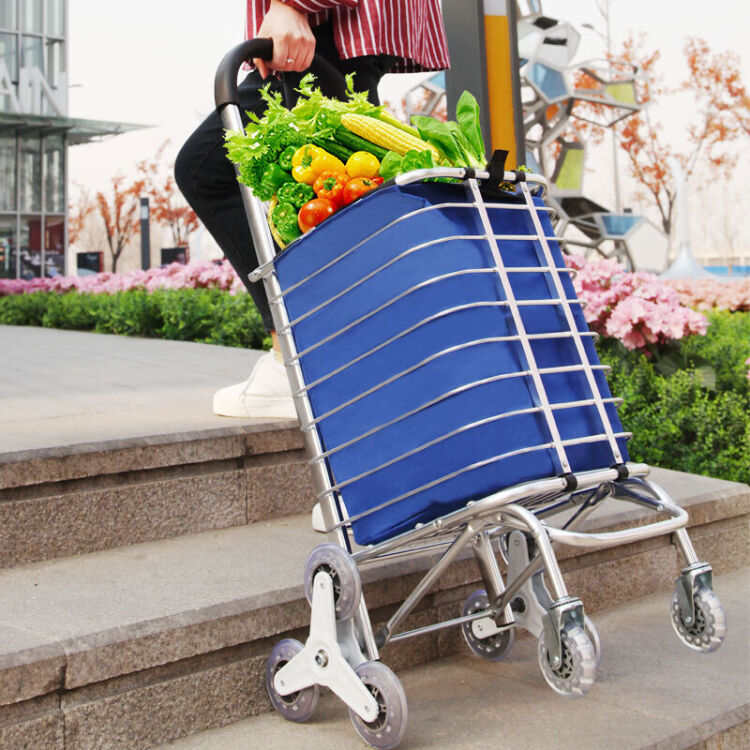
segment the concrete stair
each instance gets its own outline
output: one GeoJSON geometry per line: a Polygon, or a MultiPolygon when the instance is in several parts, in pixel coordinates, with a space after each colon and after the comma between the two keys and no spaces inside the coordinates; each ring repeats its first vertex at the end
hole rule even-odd
{"type": "Polygon", "coordinates": [[[304,457],[302,438],[295,422],[255,424],[6,453],[0,455],[0,569],[8,567],[214,529],[236,526],[309,510],[314,503],[311,479],[304,457]]]}
{"type": "MultiPolygon", "coordinates": [[[[297,426],[215,418],[207,407],[215,387],[244,378],[256,353],[201,345],[0,326],[0,399],[0,749],[8,750],[140,750],[194,735],[195,748],[232,747],[233,736],[198,734],[255,717],[248,746],[321,747],[317,734],[290,734],[290,726],[271,713],[262,680],[266,656],[276,639],[305,636],[309,617],[301,573],[309,550],[324,539],[309,528],[313,493],[297,426]]],[[[414,720],[405,747],[469,746],[483,719],[496,718],[495,734],[482,735],[490,743],[508,735],[512,747],[550,746],[553,729],[561,747],[619,746],[599,739],[619,720],[638,738],[621,747],[690,747],[694,750],[745,748],[740,705],[747,702],[747,576],[741,568],[750,564],[750,489],[745,485],[654,469],[653,478],[690,511],[692,537],[699,555],[713,564],[729,616],[729,639],[719,654],[703,657],[686,650],[671,633],[666,608],[679,561],[669,539],[661,538],[606,551],[564,550],[561,562],[570,592],[580,596],[602,631],[606,658],[619,652],[619,661],[603,662],[602,680],[585,702],[572,703],[555,697],[541,681],[530,639],[520,639],[509,664],[491,665],[467,658],[458,629],[423,636],[383,648],[383,660],[404,676],[414,720]],[[637,600],[659,590],[659,615],[637,600]],[[467,706],[451,708],[450,698],[461,685],[467,706]],[[722,700],[700,700],[719,681],[722,700]],[[663,700],[657,713],[646,701],[657,693],[663,700]],[[649,641],[652,625],[669,635],[649,641]],[[614,713],[620,699],[625,713],[614,713]]],[[[364,589],[375,625],[388,617],[432,561],[426,557],[369,566],[363,573],[364,589]]],[[[460,558],[424,599],[409,624],[422,625],[458,614],[467,595],[481,585],[474,560],[460,558]]],[[[332,730],[327,746],[359,746],[339,703],[325,700],[315,724],[332,730]]],[[[612,505],[588,520],[590,530],[624,527],[640,518],[640,510],[612,505]]]]}
{"type": "MultiPolygon", "coordinates": [[[[273,642],[289,635],[304,639],[309,613],[303,594],[301,573],[309,549],[324,539],[310,530],[309,514],[288,516],[17,566],[0,572],[3,605],[0,618],[0,747],[138,750],[267,711],[270,707],[262,685],[265,657],[273,642]]],[[[562,562],[570,591],[582,597],[589,613],[633,600],[656,590],[664,590],[664,608],[678,564],[676,549],[664,537],[607,551],[568,550],[562,562]]],[[[693,540],[700,556],[711,561],[719,575],[748,564],[748,520],[750,492],[745,485],[657,470],[653,477],[690,510],[693,540]]],[[[376,565],[364,571],[365,594],[375,623],[385,620],[430,563],[427,557],[376,565]]],[[[466,595],[480,585],[473,558],[460,559],[410,618],[413,626],[458,614],[466,595]]],[[[450,630],[395,644],[383,650],[383,660],[398,671],[464,650],[458,630],[450,630]]],[[[617,506],[588,520],[592,528],[610,528],[633,524],[641,511],[617,506]]]]}
{"type": "MultiPolygon", "coordinates": [[[[501,750],[604,750],[747,750],[750,746],[750,676],[748,653],[750,630],[749,568],[717,576],[716,584],[729,616],[731,632],[721,650],[708,656],[688,651],[675,637],[665,613],[665,595],[661,592],[602,611],[595,618],[604,646],[595,686],[583,700],[571,701],[558,697],[545,685],[537,668],[536,643],[531,637],[518,639],[505,661],[493,665],[465,652],[399,673],[409,700],[409,725],[402,750],[497,748],[501,750]]],[[[158,750],[244,750],[261,747],[312,750],[365,746],[359,742],[342,703],[326,690],[312,719],[303,725],[286,722],[274,712],[201,733],[161,746],[158,750]]]]}

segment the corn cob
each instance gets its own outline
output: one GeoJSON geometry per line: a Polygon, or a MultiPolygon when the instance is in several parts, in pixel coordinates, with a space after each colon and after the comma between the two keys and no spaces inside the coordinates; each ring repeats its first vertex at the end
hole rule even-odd
{"type": "Polygon", "coordinates": [[[377,117],[380,120],[416,137],[420,137],[417,129],[410,125],[404,123],[395,117],[389,112],[383,109],[377,117]]]}
{"type": "Polygon", "coordinates": [[[440,154],[434,146],[395,127],[370,116],[350,113],[346,113],[341,116],[342,125],[348,130],[382,147],[402,155],[411,150],[423,151],[430,150],[437,162],[441,159],[440,154]]]}

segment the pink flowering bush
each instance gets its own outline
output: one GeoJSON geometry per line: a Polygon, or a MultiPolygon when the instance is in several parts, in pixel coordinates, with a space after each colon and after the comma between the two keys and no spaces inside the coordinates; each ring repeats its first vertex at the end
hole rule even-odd
{"type": "Polygon", "coordinates": [[[36,278],[28,281],[0,279],[0,297],[21,294],[27,294],[39,291],[63,294],[74,291],[83,293],[102,294],[110,294],[123,291],[140,290],[152,292],[158,289],[179,289],[192,288],[219,289],[233,294],[244,290],[244,286],[229,262],[224,260],[216,263],[196,262],[185,264],[173,263],[163,268],[156,268],[145,271],[137,270],[122,274],[115,274],[107,272],[85,276],[62,276],[50,278],[36,278]]]}
{"type": "Polygon", "coordinates": [[[571,255],[566,258],[568,265],[578,271],[572,282],[578,295],[585,303],[584,314],[590,328],[602,335],[617,338],[628,349],[649,352],[654,348],[691,334],[706,334],[707,320],[705,316],[681,304],[677,291],[651,273],[643,272],[629,273],[617,260],[607,259],[589,262],[581,255],[571,255]]]}
{"type": "Polygon", "coordinates": [[[730,279],[723,280],[715,279],[686,279],[666,281],[677,293],[682,304],[700,310],[708,310],[714,308],[725,309],[731,311],[750,311],[750,278],[730,279]]]}

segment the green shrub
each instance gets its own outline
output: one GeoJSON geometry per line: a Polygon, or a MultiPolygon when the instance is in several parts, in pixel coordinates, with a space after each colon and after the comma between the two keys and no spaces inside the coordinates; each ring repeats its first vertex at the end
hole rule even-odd
{"type": "Polygon", "coordinates": [[[22,326],[26,325],[35,326],[42,326],[47,304],[47,299],[50,295],[43,293],[36,293],[25,295],[17,295],[0,297],[0,324],[22,326]]]}
{"type": "Polygon", "coordinates": [[[110,294],[52,293],[42,292],[0,297],[0,324],[13,325],[27,325],[79,330],[92,330],[97,332],[200,342],[247,348],[267,348],[262,322],[250,295],[242,293],[234,295],[215,289],[188,289],[159,290],[149,293],[144,290],[132,290],[110,294]]]}
{"type": "Polygon", "coordinates": [[[681,348],[686,358],[701,358],[709,362],[716,372],[716,388],[721,391],[736,390],[743,392],[750,392],[750,381],[747,377],[747,367],[744,363],[750,355],[750,312],[732,312],[725,310],[714,310],[707,313],[709,324],[706,336],[691,336],[682,341],[681,348]]]}
{"type": "Polygon", "coordinates": [[[619,413],[625,429],[634,434],[628,448],[632,460],[673,469],[742,482],[750,482],[750,397],[744,389],[709,389],[703,386],[700,376],[694,370],[682,370],[669,377],[660,376],[647,356],[632,352],[620,357],[610,345],[605,344],[600,348],[603,363],[613,367],[608,377],[613,394],[625,399],[619,413]]]}

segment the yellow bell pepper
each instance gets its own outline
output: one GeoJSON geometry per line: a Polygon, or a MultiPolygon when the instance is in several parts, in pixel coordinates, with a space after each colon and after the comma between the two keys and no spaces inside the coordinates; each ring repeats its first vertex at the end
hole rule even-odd
{"type": "Polygon", "coordinates": [[[342,161],[317,146],[310,144],[306,144],[296,151],[292,160],[292,176],[296,181],[307,184],[312,185],[320,174],[327,171],[346,174],[346,167],[342,161]]]}

